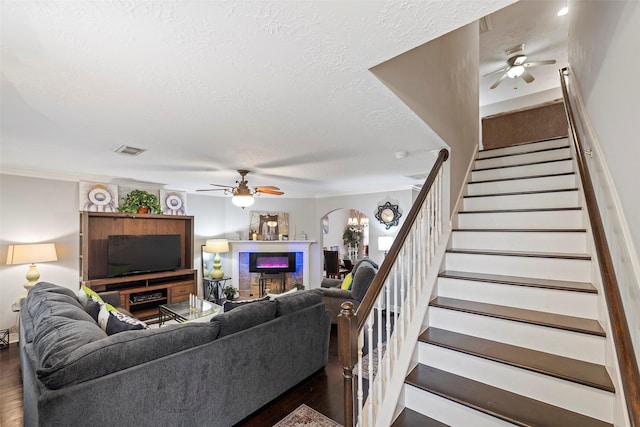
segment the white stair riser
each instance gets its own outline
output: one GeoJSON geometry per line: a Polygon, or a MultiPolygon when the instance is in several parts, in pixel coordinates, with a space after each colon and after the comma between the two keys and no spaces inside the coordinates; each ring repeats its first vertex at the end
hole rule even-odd
{"type": "Polygon", "coordinates": [[[457,253],[446,253],[446,269],[450,270],[525,277],[531,277],[543,279],[562,280],[585,282],[591,282],[591,261],[585,260],[530,257],[475,254],[457,253]]]}
{"type": "Polygon", "coordinates": [[[605,344],[605,338],[598,336],[520,322],[490,317],[436,307],[429,307],[429,326],[523,347],[599,364],[604,364],[605,344]]]}
{"type": "Polygon", "coordinates": [[[580,202],[579,192],[576,189],[572,191],[563,191],[528,194],[518,194],[495,196],[473,197],[465,197],[463,200],[463,211],[490,210],[508,209],[555,208],[580,207],[580,202]]]}
{"type": "Polygon", "coordinates": [[[549,231],[545,232],[489,231],[454,231],[452,234],[452,247],[464,249],[504,250],[523,251],[546,252],[557,252],[583,254],[587,252],[586,236],[586,232],[557,232],[549,231]]]}
{"type": "Polygon", "coordinates": [[[504,364],[420,342],[419,349],[419,359],[420,363],[502,389],[605,421],[612,422],[613,394],[609,392],[504,364]]]}
{"type": "Polygon", "coordinates": [[[516,145],[495,149],[479,151],[478,158],[493,157],[508,154],[527,152],[551,148],[564,147],[569,145],[568,138],[564,138],[560,139],[549,140],[526,144],[516,145]]]}
{"type": "Polygon", "coordinates": [[[546,163],[539,163],[527,165],[493,169],[472,171],[470,180],[475,181],[521,177],[542,175],[569,172],[573,172],[573,165],[572,160],[566,160],[562,161],[557,161],[546,163]]]}
{"type": "Polygon", "coordinates": [[[459,404],[431,393],[409,385],[405,384],[404,390],[405,400],[405,407],[413,410],[431,418],[435,419],[452,427],[512,427],[515,425],[459,404]]]}
{"type": "Polygon", "coordinates": [[[575,174],[568,174],[570,175],[551,176],[535,178],[519,179],[501,181],[469,183],[467,187],[467,195],[476,195],[495,194],[528,191],[539,191],[559,189],[576,188],[575,174]]]}
{"type": "Polygon", "coordinates": [[[538,152],[513,155],[508,156],[483,159],[479,159],[475,161],[474,169],[481,169],[500,166],[523,164],[552,160],[565,159],[571,156],[570,148],[566,148],[556,149],[538,152]]]}
{"type": "Polygon", "coordinates": [[[581,210],[554,210],[552,211],[535,211],[513,212],[485,212],[459,213],[457,216],[457,228],[464,229],[535,229],[539,228],[548,229],[576,229],[583,228],[583,216],[581,210]]]}
{"type": "Polygon", "coordinates": [[[598,294],[590,293],[512,285],[447,278],[438,278],[438,296],[513,307],[586,318],[596,319],[598,315],[598,294]]]}

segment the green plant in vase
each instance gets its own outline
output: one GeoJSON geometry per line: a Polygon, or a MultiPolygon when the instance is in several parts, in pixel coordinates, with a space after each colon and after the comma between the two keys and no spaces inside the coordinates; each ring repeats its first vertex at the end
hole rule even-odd
{"type": "Polygon", "coordinates": [[[130,213],[149,213],[162,214],[158,198],[156,195],[155,195],[143,190],[132,190],[123,198],[118,210],[119,212],[130,213]]]}
{"type": "Polygon", "coordinates": [[[237,292],[236,288],[230,285],[228,285],[224,287],[223,292],[227,300],[233,300],[235,297],[237,293],[237,292]]]}

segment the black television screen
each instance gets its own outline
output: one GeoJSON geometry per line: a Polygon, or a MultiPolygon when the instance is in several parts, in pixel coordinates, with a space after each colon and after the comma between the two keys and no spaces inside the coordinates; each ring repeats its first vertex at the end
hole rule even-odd
{"type": "Polygon", "coordinates": [[[109,235],[108,240],[108,277],[114,277],[152,272],[171,271],[180,268],[181,262],[181,242],[180,235],[109,235]]]}

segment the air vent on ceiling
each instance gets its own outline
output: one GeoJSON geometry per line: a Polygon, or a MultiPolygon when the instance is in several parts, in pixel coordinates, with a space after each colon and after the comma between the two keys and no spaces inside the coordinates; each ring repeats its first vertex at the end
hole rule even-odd
{"type": "Polygon", "coordinates": [[[479,19],[479,33],[482,34],[487,32],[491,30],[492,29],[492,25],[490,20],[488,16],[486,16],[479,19]]]}
{"type": "Polygon", "coordinates": [[[113,151],[116,153],[129,156],[136,156],[140,154],[145,151],[147,150],[139,148],[138,148],[125,145],[122,145],[117,148],[113,151]]]}

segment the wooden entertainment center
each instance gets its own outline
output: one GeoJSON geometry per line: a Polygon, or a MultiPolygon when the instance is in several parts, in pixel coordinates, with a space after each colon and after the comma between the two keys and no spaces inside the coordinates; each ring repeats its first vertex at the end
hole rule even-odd
{"type": "Polygon", "coordinates": [[[158,316],[158,305],[188,300],[190,294],[196,294],[197,270],[193,269],[194,221],[193,216],[173,216],[169,215],[80,212],[80,261],[81,283],[98,292],[116,290],[120,291],[121,305],[135,316],[141,319],[158,316]],[[108,235],[153,235],[155,234],[180,234],[181,252],[181,264],[178,270],[108,278],[108,235]]]}

